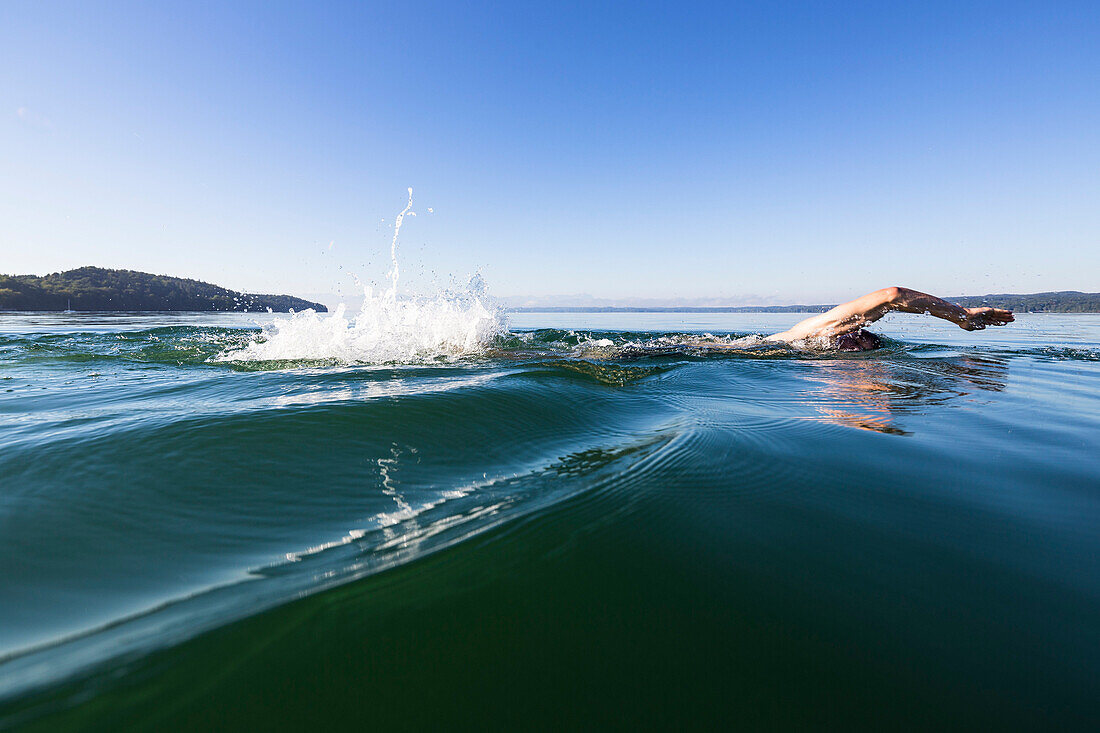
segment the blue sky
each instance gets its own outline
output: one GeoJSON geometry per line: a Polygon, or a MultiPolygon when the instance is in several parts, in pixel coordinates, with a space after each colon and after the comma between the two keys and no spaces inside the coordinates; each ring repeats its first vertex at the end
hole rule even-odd
{"type": "Polygon", "coordinates": [[[1100,288],[1100,4],[1093,3],[181,3],[7,2],[0,12],[0,271],[45,273],[90,263],[194,277],[249,291],[317,293],[348,289],[347,270],[380,279],[388,263],[389,226],[413,186],[417,216],[402,231],[402,272],[411,290],[480,270],[495,295],[587,294],[614,299],[719,298],[731,303],[827,301],[893,283],[948,294],[1100,288]]]}

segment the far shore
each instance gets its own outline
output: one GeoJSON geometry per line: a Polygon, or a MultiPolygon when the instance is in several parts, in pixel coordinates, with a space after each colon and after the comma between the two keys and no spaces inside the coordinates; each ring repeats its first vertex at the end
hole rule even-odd
{"type": "MultiPolygon", "coordinates": [[[[834,306],[825,306],[732,307],[570,307],[516,307],[504,309],[510,313],[747,313],[795,313],[810,314],[823,312],[834,306]]],[[[1100,314],[1100,310],[1065,311],[1061,310],[1018,310],[1017,313],[1068,315],[1100,314]]]]}

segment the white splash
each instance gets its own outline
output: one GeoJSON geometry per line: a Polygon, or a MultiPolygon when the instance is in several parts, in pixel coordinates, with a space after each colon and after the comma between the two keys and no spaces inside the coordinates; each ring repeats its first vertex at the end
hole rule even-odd
{"type": "Polygon", "coordinates": [[[416,216],[412,209],[412,191],[409,187],[409,203],[396,219],[391,247],[391,266],[388,289],[376,296],[372,287],[355,280],[363,288],[364,302],[358,314],[349,315],[343,303],[330,315],[309,310],[276,320],[264,328],[260,337],[246,346],[219,356],[218,361],[331,360],[345,363],[403,363],[431,361],[478,353],[506,329],[503,312],[487,294],[482,279],[476,274],[460,292],[445,292],[432,297],[398,298],[397,291],[399,276],[397,245],[401,226],[405,216],[416,216]]]}

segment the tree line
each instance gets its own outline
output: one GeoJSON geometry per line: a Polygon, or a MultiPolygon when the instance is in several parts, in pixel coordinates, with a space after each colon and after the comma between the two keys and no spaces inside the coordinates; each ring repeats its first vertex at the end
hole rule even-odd
{"type": "Polygon", "coordinates": [[[28,275],[0,275],[0,310],[64,311],[68,308],[81,311],[190,311],[283,312],[313,309],[322,312],[327,310],[324,305],[287,295],[246,294],[197,280],[164,276],[129,270],[82,267],[77,269],[42,276],[28,275]]]}

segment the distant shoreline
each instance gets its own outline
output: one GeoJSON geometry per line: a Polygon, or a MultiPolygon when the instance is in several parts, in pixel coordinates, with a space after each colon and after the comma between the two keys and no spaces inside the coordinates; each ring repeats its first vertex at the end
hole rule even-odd
{"type": "MultiPolygon", "coordinates": [[[[946,299],[966,307],[988,306],[1008,309],[1021,313],[1100,313],[1100,293],[1088,293],[1077,291],[1058,291],[1027,294],[992,294],[972,296],[957,296],[946,299]]],[[[836,304],[797,304],[777,306],[567,306],[514,306],[507,308],[507,312],[524,313],[668,313],[672,312],[693,313],[821,313],[833,308],[836,304]]]]}
{"type": "Polygon", "coordinates": [[[201,281],[134,271],[87,266],[71,270],[42,276],[30,275],[0,275],[0,311],[28,312],[287,312],[311,309],[321,312],[328,311],[323,304],[288,295],[243,293],[201,281]]]}
{"type": "MultiPolygon", "coordinates": [[[[805,309],[781,307],[774,308],[760,307],[640,307],[528,307],[505,308],[506,313],[743,313],[747,314],[780,313],[811,314],[822,313],[833,306],[819,308],[805,309]]],[[[1083,315],[1100,315],[1100,310],[1083,310],[1079,311],[1057,310],[1020,310],[1014,312],[1028,314],[1083,315]]]]}
{"type": "MultiPolygon", "coordinates": [[[[286,312],[312,309],[318,312],[328,312],[324,304],[289,295],[243,293],[201,281],[127,270],[115,270],[89,266],[44,276],[26,275],[0,275],[0,312],[146,312],[150,313],[219,312],[286,312]]],[[[514,313],[822,313],[836,304],[710,306],[667,305],[663,306],[596,305],[516,305],[540,299],[527,296],[500,298],[504,311],[514,313]]],[[[1075,291],[1053,291],[1027,294],[993,294],[951,297],[946,299],[965,307],[989,306],[1011,310],[1018,313],[1100,313],[1100,294],[1075,291]]],[[[585,296],[558,296],[563,300],[615,301],[585,296]]],[[[543,302],[559,297],[543,297],[543,302]]]]}
{"type": "Polygon", "coordinates": [[[31,314],[54,315],[119,315],[124,314],[133,315],[156,314],[201,315],[244,314],[248,315],[283,314],[300,311],[252,310],[181,310],[161,309],[121,309],[113,310],[109,309],[69,310],[41,309],[10,309],[0,308],[0,315],[26,315],[31,314]]]}
{"type": "MultiPolygon", "coordinates": [[[[556,308],[504,308],[505,313],[690,313],[703,314],[707,313],[782,314],[792,313],[809,315],[823,312],[822,310],[774,309],[730,307],[637,308],[609,308],[576,306],[556,308]]],[[[141,315],[148,314],[208,315],[213,314],[238,314],[254,316],[268,314],[286,314],[285,310],[159,310],[152,309],[138,310],[43,310],[0,308],[0,316],[33,314],[73,316],[121,314],[141,315]]],[[[1020,310],[1015,313],[1054,316],[1100,316],[1100,310],[1020,310]]]]}

